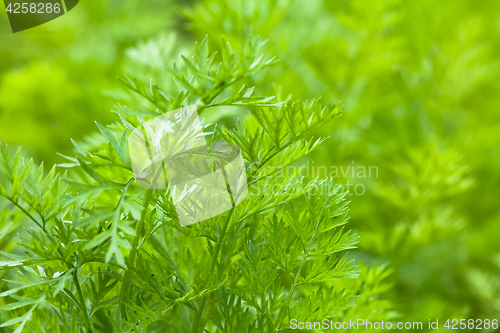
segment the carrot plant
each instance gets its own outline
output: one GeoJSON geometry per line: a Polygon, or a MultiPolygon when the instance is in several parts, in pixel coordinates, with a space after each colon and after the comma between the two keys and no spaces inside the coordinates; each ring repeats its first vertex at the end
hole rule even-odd
{"type": "Polygon", "coordinates": [[[299,173],[277,178],[277,173],[303,158],[322,143],[326,138],[312,138],[315,131],[340,115],[340,108],[337,104],[323,105],[317,100],[305,101],[253,95],[256,88],[243,85],[276,62],[262,53],[262,42],[251,37],[241,52],[235,53],[225,41],[219,55],[209,52],[207,38],[197,46],[192,57],[184,57],[181,64],[174,63],[170,72],[176,87],[164,90],[152,80],[149,84],[125,75],[122,81],[130,92],[130,103],[117,106],[115,112],[120,120],[109,126],[97,125],[100,133],[85,142],[74,142],[76,156],[65,156],[67,163],[54,167],[45,175],[43,165],[38,166],[2,145],[0,149],[0,195],[4,197],[0,222],[3,260],[0,264],[0,332],[228,332],[269,332],[289,330],[290,320],[305,321],[339,318],[355,318],[362,314],[381,313],[390,306],[375,298],[387,286],[380,283],[388,273],[382,268],[373,268],[365,278],[356,280],[359,270],[344,252],[355,247],[359,237],[344,228],[348,221],[346,196],[328,179],[315,179],[305,182],[299,173]],[[143,189],[135,184],[126,141],[132,130],[152,118],[187,105],[195,105],[202,119],[206,109],[228,106],[240,106],[242,120],[231,129],[208,123],[204,125],[207,141],[227,141],[239,145],[245,162],[249,191],[245,200],[226,213],[190,226],[181,227],[168,190],[143,189]]]}

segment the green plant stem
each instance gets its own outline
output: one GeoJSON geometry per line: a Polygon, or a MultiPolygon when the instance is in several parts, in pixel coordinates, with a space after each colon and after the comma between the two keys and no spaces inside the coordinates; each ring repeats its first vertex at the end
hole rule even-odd
{"type": "Polygon", "coordinates": [[[302,270],[307,261],[313,242],[314,238],[316,237],[319,226],[321,223],[323,216],[325,212],[325,207],[323,207],[318,221],[316,225],[313,233],[311,236],[309,244],[304,254],[305,254],[303,261],[300,266],[295,276],[293,283],[287,296],[287,300],[285,302],[286,305],[282,307],[279,313],[276,327],[277,327],[276,331],[280,331],[279,326],[280,328],[283,318],[284,320],[285,313],[289,308],[290,303],[296,288],[302,270]]]}
{"type": "Polygon", "coordinates": [[[279,331],[279,328],[284,317],[286,310],[287,309],[295,291],[295,289],[297,285],[299,277],[300,277],[301,271],[305,263],[304,261],[300,266],[298,270],[292,285],[286,299],[285,303],[286,305],[282,307],[279,313],[278,318],[276,323],[277,323],[276,327],[278,327],[277,331],[279,331]]]}
{"type": "Polygon", "coordinates": [[[120,293],[120,304],[122,316],[124,319],[126,316],[126,312],[124,304],[126,296],[128,295],[132,271],[128,265],[132,265],[134,264],[137,251],[137,247],[141,236],[141,231],[143,228],[149,205],[154,190],[148,189],[144,203],[144,207],[139,221],[136,226],[136,234],[134,238],[131,251],[129,255],[129,259],[127,264],[127,268],[125,272],[123,281],[120,293]]]}
{"type": "MultiPolygon", "coordinates": [[[[221,233],[215,248],[214,255],[211,264],[210,270],[205,284],[206,284],[210,281],[211,277],[214,273],[216,264],[218,259],[218,256],[224,240],[232,215],[234,209],[234,205],[230,210],[227,217],[221,233]]],[[[201,325],[201,321],[206,305],[208,299],[208,295],[203,297],[196,313],[192,328],[191,333],[198,333],[201,325]]]]}
{"type": "Polygon", "coordinates": [[[72,274],[73,275],[73,279],[76,287],[80,305],[81,311],[83,315],[83,319],[88,332],[94,332],[94,329],[92,324],[88,315],[87,309],[85,304],[85,300],[83,296],[79,281],[77,275],[77,269],[76,267],[72,274]]]}
{"type": "Polygon", "coordinates": [[[11,198],[12,197],[5,196],[5,198],[15,205],[18,209],[19,209],[29,218],[43,231],[46,233],[48,233],[47,232],[40,222],[39,222],[23,207],[18,203],[11,198]]]}

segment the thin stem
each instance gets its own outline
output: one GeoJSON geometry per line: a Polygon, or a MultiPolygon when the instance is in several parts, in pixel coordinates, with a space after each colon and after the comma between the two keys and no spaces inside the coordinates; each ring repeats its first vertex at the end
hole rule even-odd
{"type": "Polygon", "coordinates": [[[95,332],[92,324],[88,315],[87,309],[85,304],[85,300],[83,296],[79,281],[77,275],[77,268],[74,269],[72,276],[73,274],[73,279],[76,287],[79,300],[79,303],[85,324],[86,327],[89,332],[95,332]]]}
{"type": "Polygon", "coordinates": [[[293,282],[293,284],[290,289],[289,293],[285,302],[285,306],[282,307],[279,313],[276,327],[278,327],[278,331],[284,318],[286,310],[289,310],[289,305],[293,296],[296,287],[302,270],[307,261],[310,252],[312,247],[314,238],[316,237],[319,226],[323,218],[325,211],[325,207],[323,207],[318,221],[316,225],[313,233],[310,239],[310,243],[305,252],[305,255],[303,261],[298,270],[293,282]]]}
{"type": "Polygon", "coordinates": [[[7,199],[17,207],[41,229],[45,232],[46,232],[45,228],[43,227],[42,226],[30,213],[19,204],[16,202],[11,198],[6,196],[7,199]]]}
{"type": "Polygon", "coordinates": [[[292,285],[286,299],[285,303],[286,305],[282,307],[279,313],[276,327],[278,327],[279,328],[284,317],[286,310],[287,309],[295,291],[295,289],[297,285],[299,277],[300,277],[301,271],[305,263],[304,261],[300,266],[298,270],[292,285]]]}
{"type": "Polygon", "coordinates": [[[134,264],[138,246],[139,240],[141,236],[141,232],[143,228],[149,205],[150,202],[153,195],[153,190],[149,189],[147,192],[143,210],[139,221],[136,226],[136,235],[134,238],[131,251],[129,255],[129,259],[127,264],[127,268],[125,272],[123,281],[120,293],[120,300],[119,302],[123,319],[126,318],[126,312],[125,308],[124,303],[129,291],[130,282],[132,273],[132,269],[128,266],[134,264]]]}
{"type": "MultiPolygon", "coordinates": [[[[229,225],[234,207],[230,209],[230,210],[225,222],[221,233],[215,248],[214,255],[212,259],[210,270],[206,280],[205,285],[207,285],[215,271],[215,268],[220,250],[224,241],[225,235],[229,225]]],[[[208,299],[208,295],[203,297],[196,313],[192,328],[191,333],[198,333],[201,325],[201,319],[203,315],[206,305],[208,299]]]]}
{"type": "Polygon", "coordinates": [[[223,91],[232,85],[239,77],[237,77],[227,82],[224,81],[220,82],[215,86],[206,92],[205,95],[206,95],[213,90],[215,90],[215,91],[214,95],[205,102],[203,100],[204,97],[205,99],[205,96],[201,96],[202,101],[203,101],[205,105],[200,106],[197,111],[199,116],[206,108],[207,108],[211,106],[211,104],[216,97],[220,95],[223,91]]]}
{"type": "MultiPolygon", "coordinates": [[[[72,272],[74,282],[77,290],[79,301],[79,306],[82,313],[84,322],[86,327],[89,332],[95,332],[87,311],[84,298],[82,292],[80,284],[77,276],[77,272],[78,268],[76,268],[71,264],[65,261],[63,255],[59,249],[56,250],[57,254],[61,257],[56,260],[60,260],[67,265],[69,269],[74,269],[73,274],[72,272]]],[[[22,211],[25,215],[33,221],[43,232],[49,236],[51,236],[45,228],[45,223],[41,224],[23,207],[9,197],[5,197],[22,211]]]]}
{"type": "MultiPolygon", "coordinates": [[[[47,236],[52,237],[52,236],[45,228],[45,223],[44,221],[43,226],[29,213],[30,212],[12,199],[12,198],[5,196],[5,198],[15,205],[17,207],[42,230],[47,236]]],[[[72,267],[72,265],[65,261],[63,255],[59,249],[57,249],[57,253],[60,257],[59,259],[69,267],[72,267]]]]}
{"type": "MultiPolygon", "coordinates": [[[[310,128],[305,132],[293,138],[287,143],[274,150],[277,146],[273,146],[272,150],[269,150],[263,158],[263,161],[259,163],[259,167],[251,172],[248,178],[248,184],[251,185],[262,179],[262,177],[258,178],[257,180],[253,179],[256,173],[262,169],[264,165],[268,163],[272,159],[285,149],[287,148],[296,142],[306,137],[312,133],[317,129],[323,126],[324,122],[310,128]]],[[[331,120],[326,120],[329,121],[331,120]]],[[[280,141],[285,139],[285,138],[280,141]]]]}

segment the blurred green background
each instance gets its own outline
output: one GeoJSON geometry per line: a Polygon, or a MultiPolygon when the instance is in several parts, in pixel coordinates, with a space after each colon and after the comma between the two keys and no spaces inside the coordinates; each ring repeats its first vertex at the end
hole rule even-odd
{"type": "MultiPolygon", "coordinates": [[[[34,159],[52,164],[63,160],[54,153],[70,154],[73,149],[69,138],[80,140],[95,131],[94,119],[104,124],[114,121],[113,104],[125,98],[115,77],[125,72],[147,80],[152,77],[164,87],[172,86],[166,75],[173,59],[208,34],[212,46],[219,46],[222,35],[236,48],[240,48],[250,33],[269,39],[267,47],[281,61],[277,67],[253,82],[263,94],[277,94],[284,100],[290,93],[296,98],[310,99],[321,95],[323,102],[342,102],[345,114],[327,129],[317,134],[331,137],[309,159],[317,167],[377,167],[377,176],[365,177],[339,174],[338,183],[361,184],[365,194],[355,195],[351,186],[351,227],[361,235],[360,248],[350,254],[369,265],[389,262],[394,271],[392,276],[393,288],[384,294],[404,321],[457,318],[500,318],[500,217],[498,200],[500,196],[500,82],[499,78],[500,30],[500,2],[496,0],[473,1],[331,0],[206,0],[180,1],[82,0],[74,10],[54,21],[23,32],[12,34],[5,13],[0,16],[0,141],[23,146],[34,159]]],[[[241,112],[220,110],[213,118],[230,126],[241,112]]]]}

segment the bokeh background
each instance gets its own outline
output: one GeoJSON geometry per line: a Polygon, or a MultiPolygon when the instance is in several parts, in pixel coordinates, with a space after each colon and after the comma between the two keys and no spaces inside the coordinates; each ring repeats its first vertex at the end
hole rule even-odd
{"type": "MultiPolygon", "coordinates": [[[[377,167],[378,173],[369,177],[339,173],[338,183],[362,184],[365,190],[362,196],[351,193],[350,227],[361,235],[359,248],[350,254],[368,265],[387,264],[394,270],[390,278],[392,286],[383,296],[388,308],[405,321],[456,318],[500,318],[500,163],[500,69],[500,3],[496,0],[416,0],[412,1],[394,0],[297,0],[148,0],[82,0],[74,10],[54,21],[23,32],[12,34],[5,14],[0,14],[0,141],[24,148],[25,154],[48,165],[64,161],[55,153],[72,154],[71,140],[91,140],[96,121],[109,123],[117,119],[111,111],[115,105],[126,98],[116,77],[125,72],[146,80],[153,78],[163,86],[173,85],[166,77],[172,61],[207,34],[213,47],[219,46],[223,35],[237,50],[251,33],[268,39],[267,49],[280,60],[278,66],[252,82],[262,93],[306,99],[321,97],[323,102],[342,102],[344,115],[319,134],[330,138],[308,160],[317,167],[377,167]]],[[[241,109],[217,110],[209,117],[229,126],[242,114],[241,109]]]]}

